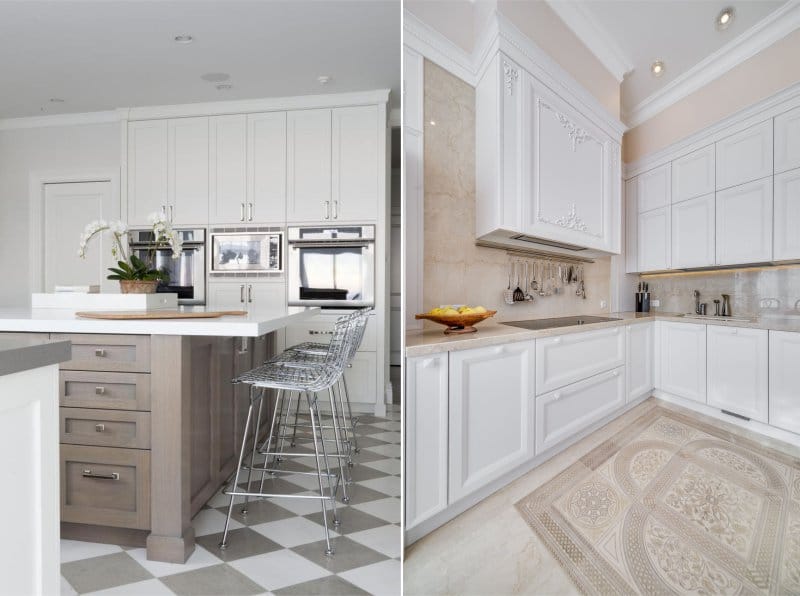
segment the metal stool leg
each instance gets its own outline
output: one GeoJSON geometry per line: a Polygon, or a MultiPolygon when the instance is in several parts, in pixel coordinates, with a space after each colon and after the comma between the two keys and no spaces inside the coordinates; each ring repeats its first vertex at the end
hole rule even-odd
{"type": "MultiPolygon", "coordinates": [[[[242,439],[242,443],[240,451],[235,475],[232,486],[232,492],[237,492],[238,488],[238,482],[247,445],[248,439],[248,432],[251,421],[253,409],[252,399],[250,402],[242,439]]],[[[225,524],[223,534],[222,540],[219,545],[220,549],[224,550],[227,546],[227,538],[229,529],[229,525],[234,505],[234,500],[235,496],[231,495],[225,524]]]]}
{"type": "Polygon", "coordinates": [[[340,433],[338,415],[333,390],[330,388],[328,389],[334,430],[335,442],[337,449],[337,457],[339,465],[339,478],[338,482],[342,487],[343,501],[346,505],[350,500],[347,491],[347,480],[345,474],[345,470],[347,466],[344,461],[343,452],[344,445],[341,438],[340,433]]]}
{"type": "MultiPolygon", "coordinates": [[[[251,490],[252,475],[255,464],[255,460],[258,444],[258,435],[260,428],[263,406],[263,398],[264,390],[261,391],[258,398],[254,398],[256,391],[256,387],[251,385],[250,392],[250,397],[251,405],[257,399],[259,403],[257,414],[253,428],[253,443],[248,474],[247,486],[246,493],[251,490]]],[[[243,505],[240,511],[243,516],[247,516],[248,510],[249,496],[245,496],[243,505]]]]}
{"type": "Polygon", "coordinates": [[[341,379],[344,390],[344,398],[346,402],[348,416],[353,435],[353,449],[355,453],[359,453],[360,449],[358,446],[356,427],[357,422],[353,418],[347,385],[344,373],[341,375],[341,379]]]}
{"type": "MultiPolygon", "coordinates": [[[[332,513],[334,526],[340,526],[340,521],[337,516],[336,507],[336,497],[333,482],[331,478],[329,459],[328,460],[327,450],[322,429],[320,429],[320,442],[322,450],[323,459],[325,467],[328,484],[329,494],[331,498],[332,513]]],[[[317,397],[315,392],[313,402],[318,422],[320,421],[317,397]]]]}
{"type": "MultiPolygon", "coordinates": [[[[315,458],[320,495],[324,497],[324,493],[322,481],[322,472],[319,457],[319,445],[322,444],[324,450],[324,441],[318,441],[316,429],[317,419],[315,414],[316,406],[316,397],[312,397],[312,393],[306,393],[311,421],[312,427],[312,433],[314,441],[315,458]]],[[[326,549],[325,554],[331,556],[335,553],[330,542],[330,534],[327,521],[327,508],[324,498],[321,501],[323,520],[323,524],[325,528],[326,549]]]]}
{"type": "MultiPolygon", "coordinates": [[[[281,413],[282,415],[279,424],[278,432],[279,442],[276,450],[278,454],[275,457],[274,461],[275,467],[278,467],[278,462],[283,461],[282,453],[283,454],[286,433],[289,423],[289,418],[291,411],[293,396],[293,392],[289,391],[288,394],[289,398],[288,399],[285,416],[283,414],[283,410],[281,413]]],[[[300,394],[298,391],[297,396],[299,402],[300,399],[300,394]]]]}
{"type": "MultiPolygon", "coordinates": [[[[276,417],[280,408],[282,408],[281,400],[283,395],[283,390],[278,390],[272,417],[269,434],[267,440],[262,446],[261,451],[266,452],[270,451],[275,430],[276,417]]],[[[266,476],[266,468],[269,468],[269,456],[265,454],[265,470],[262,471],[259,492],[263,492],[263,489],[266,476]]],[[[274,472],[269,474],[274,476],[274,472]]]]}
{"type": "Polygon", "coordinates": [[[297,426],[298,426],[300,410],[300,398],[298,397],[296,409],[295,413],[294,426],[291,443],[290,444],[291,447],[295,447],[296,445],[297,426]]]}

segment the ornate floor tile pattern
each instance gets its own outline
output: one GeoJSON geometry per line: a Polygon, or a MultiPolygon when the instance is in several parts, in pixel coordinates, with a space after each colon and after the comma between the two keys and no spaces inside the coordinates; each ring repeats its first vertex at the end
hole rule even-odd
{"type": "MultiPolygon", "coordinates": [[[[396,595],[400,593],[400,501],[397,495],[400,484],[400,414],[398,406],[391,406],[385,419],[363,414],[361,421],[367,433],[359,435],[360,453],[355,456],[356,464],[352,469],[351,503],[337,505],[342,525],[331,533],[336,553],[331,559],[324,556],[324,537],[320,507],[318,501],[274,498],[251,502],[247,516],[242,516],[236,506],[232,517],[229,549],[223,552],[218,547],[227,511],[228,497],[218,492],[192,520],[197,538],[196,550],[184,565],[147,561],[145,549],[67,540],[62,540],[62,595],[85,594],[134,594],[138,596],[165,594],[207,595],[292,594],[379,594],[396,595]]],[[[275,493],[309,494],[311,477],[293,474],[270,482],[275,493]]],[[[308,458],[287,461],[290,470],[307,471],[314,463],[308,458]]]]}

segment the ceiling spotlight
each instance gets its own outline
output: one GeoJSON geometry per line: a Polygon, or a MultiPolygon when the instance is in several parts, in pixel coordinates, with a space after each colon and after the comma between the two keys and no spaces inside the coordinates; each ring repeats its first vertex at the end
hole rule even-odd
{"type": "Polygon", "coordinates": [[[54,103],[64,103],[65,101],[64,99],[55,97],[49,99],[49,102],[54,103]]]}
{"type": "Polygon", "coordinates": [[[436,121],[432,120],[430,120],[429,123],[432,126],[436,126],[436,121]]]}
{"type": "Polygon", "coordinates": [[[232,88],[232,84],[228,83],[220,83],[215,85],[216,89],[221,91],[225,90],[229,90],[232,88]]]}
{"type": "Polygon", "coordinates": [[[230,79],[230,75],[226,73],[216,72],[208,73],[201,75],[200,78],[205,81],[217,83],[226,81],[230,79]]]}
{"type": "Polygon", "coordinates": [[[317,77],[317,80],[320,85],[326,85],[331,81],[331,77],[326,75],[322,75],[317,77]]]}
{"type": "Polygon", "coordinates": [[[174,37],[174,41],[177,43],[182,44],[189,44],[193,42],[194,40],[192,36],[185,34],[181,34],[183,35],[178,35],[174,37]]]}
{"type": "Polygon", "coordinates": [[[654,76],[659,77],[664,73],[665,67],[664,63],[660,60],[659,60],[652,63],[651,67],[651,71],[654,76]]]}
{"type": "Polygon", "coordinates": [[[727,7],[720,12],[715,21],[717,30],[724,30],[728,28],[732,23],[735,16],[735,12],[733,7],[727,7]]]}

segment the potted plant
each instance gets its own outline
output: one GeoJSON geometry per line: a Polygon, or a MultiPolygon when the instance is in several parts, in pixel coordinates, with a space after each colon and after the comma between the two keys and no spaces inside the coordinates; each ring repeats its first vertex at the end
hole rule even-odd
{"type": "MultiPolygon", "coordinates": [[[[128,227],[123,221],[107,222],[103,220],[89,222],[81,236],[78,254],[80,258],[85,258],[88,243],[92,238],[108,231],[113,237],[111,253],[117,259],[117,267],[111,267],[107,279],[119,281],[121,293],[155,293],[160,282],[169,282],[169,275],[167,271],[154,269],[146,262],[135,255],[126,253],[126,242],[128,227]]],[[[149,216],[155,240],[152,253],[159,248],[172,248],[172,259],[179,258],[182,250],[181,239],[161,213],[154,213],[149,216]]]]}

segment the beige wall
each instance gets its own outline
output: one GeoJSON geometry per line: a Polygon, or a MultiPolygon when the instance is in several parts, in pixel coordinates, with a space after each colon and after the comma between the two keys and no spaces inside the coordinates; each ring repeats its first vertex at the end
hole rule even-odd
{"type": "Polygon", "coordinates": [[[662,149],[750,105],[770,96],[800,80],[800,30],[798,30],[733,69],[724,75],[625,134],[623,142],[623,160],[628,163],[635,161],[662,149]]]}
{"type": "Polygon", "coordinates": [[[405,9],[430,26],[468,53],[472,52],[474,41],[474,4],[468,0],[404,0],[403,5],[405,9]]]}

